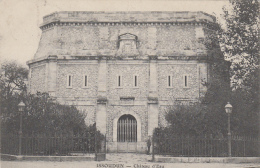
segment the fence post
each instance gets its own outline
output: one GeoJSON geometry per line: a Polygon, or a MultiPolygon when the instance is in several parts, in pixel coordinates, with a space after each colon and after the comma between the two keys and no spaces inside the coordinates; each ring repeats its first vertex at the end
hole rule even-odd
{"type": "Polygon", "coordinates": [[[104,144],[105,142],[104,146],[105,154],[107,153],[106,144],[106,135],[105,133],[105,137],[104,144]]]}
{"type": "Polygon", "coordinates": [[[95,140],[95,161],[97,161],[97,141],[96,143],[97,139],[97,135],[96,124],[95,125],[95,134],[94,132],[95,136],[94,134],[95,140]]]}
{"type": "Polygon", "coordinates": [[[152,137],[152,162],[156,161],[155,160],[155,156],[153,155],[155,155],[154,144],[154,134],[152,137]]]}
{"type": "Polygon", "coordinates": [[[184,139],[182,134],[181,136],[181,155],[184,156],[183,147],[183,139],[184,139]]]}
{"type": "Polygon", "coordinates": [[[246,154],[245,153],[245,145],[246,141],[245,137],[243,137],[244,145],[243,143],[244,154],[243,152],[244,156],[243,154],[244,158],[246,154]]]}
{"type": "Polygon", "coordinates": [[[20,112],[20,122],[19,133],[18,131],[19,135],[19,156],[23,155],[22,154],[22,112],[20,112]]]}
{"type": "Polygon", "coordinates": [[[190,144],[189,133],[187,137],[188,141],[188,157],[190,157],[190,144]]]}
{"type": "Polygon", "coordinates": [[[213,143],[213,138],[211,133],[210,135],[210,140],[211,144],[210,142],[211,154],[211,158],[213,155],[213,145],[212,147],[213,143]]]}

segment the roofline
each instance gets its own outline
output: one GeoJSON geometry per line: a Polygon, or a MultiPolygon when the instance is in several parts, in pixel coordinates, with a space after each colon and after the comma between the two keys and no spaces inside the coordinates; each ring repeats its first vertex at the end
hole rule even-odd
{"type": "Polygon", "coordinates": [[[115,12],[107,11],[60,11],[58,12],[54,12],[43,17],[43,22],[40,27],[50,23],[59,22],[73,22],[86,23],[90,22],[97,23],[120,23],[124,22],[141,23],[147,23],[152,22],[156,23],[173,22],[184,22],[191,21],[195,22],[202,21],[209,22],[213,23],[216,22],[216,17],[207,13],[200,11],[113,11],[115,12]],[[127,14],[125,15],[121,15],[125,18],[116,17],[115,14],[127,14]],[[166,14],[166,16],[159,16],[155,14],[166,14]],[[145,14],[152,14],[150,17],[145,14]],[[184,14],[182,18],[182,12],[184,14]],[[143,16],[138,14],[144,14],[143,16]],[[130,14],[131,16],[126,15],[130,14]],[[139,15],[140,16],[135,16],[135,15],[139,15]]]}
{"type": "Polygon", "coordinates": [[[80,12],[79,13],[98,14],[106,13],[107,14],[112,14],[116,13],[120,14],[131,13],[201,13],[206,15],[212,18],[213,19],[217,18],[216,17],[212,15],[202,11],[56,11],[54,12],[53,12],[49,14],[43,16],[43,18],[45,18],[51,15],[61,13],[80,12]]]}

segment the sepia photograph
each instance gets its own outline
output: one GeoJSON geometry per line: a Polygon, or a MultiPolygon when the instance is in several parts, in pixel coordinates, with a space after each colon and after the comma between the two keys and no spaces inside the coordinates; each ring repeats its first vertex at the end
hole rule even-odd
{"type": "Polygon", "coordinates": [[[259,97],[259,0],[193,0],[187,1],[165,0],[12,0],[0,0],[0,124],[0,167],[5,168],[223,168],[260,168],[260,120],[259,97]]]}

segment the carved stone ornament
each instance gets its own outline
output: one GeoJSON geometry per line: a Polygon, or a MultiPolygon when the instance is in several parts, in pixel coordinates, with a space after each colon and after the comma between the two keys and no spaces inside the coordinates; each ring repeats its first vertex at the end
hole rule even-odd
{"type": "Polygon", "coordinates": [[[118,50],[116,54],[117,57],[123,57],[121,58],[128,57],[135,57],[140,56],[137,45],[137,36],[129,33],[125,33],[127,34],[123,34],[118,37],[118,50]]]}

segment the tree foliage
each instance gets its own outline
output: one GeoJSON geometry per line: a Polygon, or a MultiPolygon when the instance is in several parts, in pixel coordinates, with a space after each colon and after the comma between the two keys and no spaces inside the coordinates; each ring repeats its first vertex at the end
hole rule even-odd
{"type": "Polygon", "coordinates": [[[20,65],[15,62],[6,62],[1,65],[0,84],[1,94],[3,97],[4,98],[8,99],[8,98],[16,93],[26,92],[26,85],[25,81],[27,80],[28,73],[28,69],[20,65]]]}
{"type": "Polygon", "coordinates": [[[208,60],[208,67],[210,75],[208,82],[207,82],[203,84],[207,87],[207,91],[205,97],[201,98],[203,103],[217,104],[221,104],[226,103],[229,98],[231,92],[230,87],[230,83],[229,68],[230,64],[227,60],[226,62],[224,56],[221,51],[219,43],[219,35],[223,32],[219,24],[215,24],[214,30],[210,32],[207,33],[205,37],[204,44],[207,50],[208,60]]]}
{"type": "MultiPolygon", "coordinates": [[[[67,133],[76,134],[83,131],[86,127],[84,119],[85,119],[85,115],[77,110],[74,106],[62,105],[56,102],[46,93],[39,93],[39,92],[35,95],[29,94],[22,98],[26,106],[25,110],[23,114],[23,132],[26,134],[43,134],[41,133],[52,135],[55,133],[67,133]]],[[[3,118],[2,123],[2,129],[7,132],[17,133],[19,129],[19,118],[20,114],[16,110],[8,117],[3,118]]],[[[13,106],[17,106],[17,104],[13,104],[13,106]]]]}
{"type": "Polygon", "coordinates": [[[259,53],[258,32],[259,28],[258,24],[259,20],[258,16],[259,14],[259,4],[258,0],[230,0],[231,8],[224,8],[224,18],[226,22],[226,29],[223,33],[221,37],[221,41],[223,45],[226,56],[232,63],[231,66],[231,80],[233,89],[242,88],[248,90],[255,88],[255,82],[258,82],[256,78],[259,76],[254,72],[257,71],[259,60],[259,53]]]}
{"type": "Polygon", "coordinates": [[[205,95],[201,98],[200,102],[193,105],[174,105],[169,108],[165,117],[169,125],[167,129],[163,128],[160,130],[168,134],[174,134],[180,136],[184,136],[188,135],[195,136],[208,135],[221,136],[226,135],[227,122],[227,118],[224,107],[226,103],[230,100],[231,89],[229,83],[230,83],[229,76],[229,62],[225,61],[224,56],[220,49],[218,36],[222,31],[219,25],[215,24],[214,31],[207,32],[204,40],[204,44],[207,50],[208,60],[208,67],[210,75],[208,81],[201,81],[203,85],[207,86],[207,91],[205,95]],[[164,131],[168,131],[167,133],[164,131]]]}
{"type": "Polygon", "coordinates": [[[245,134],[247,133],[256,134],[259,123],[259,87],[259,40],[258,42],[259,34],[259,2],[256,0],[230,0],[230,8],[224,8],[224,18],[226,22],[226,28],[223,32],[221,38],[221,42],[223,45],[225,54],[227,58],[232,63],[230,68],[231,80],[231,85],[233,89],[232,96],[232,103],[234,108],[233,112],[234,120],[236,120],[236,124],[234,126],[238,128],[241,133],[245,134]]]}
{"type": "MultiPolygon", "coordinates": [[[[201,102],[191,106],[183,105],[176,105],[169,108],[166,115],[166,119],[169,124],[167,128],[159,128],[159,132],[166,134],[173,134],[178,136],[189,135],[195,136],[208,135],[212,135],[218,137],[222,137],[227,135],[227,115],[224,108],[227,102],[230,101],[233,106],[233,112],[231,115],[231,130],[233,134],[248,135],[256,136],[258,132],[259,118],[257,99],[256,100],[258,94],[252,94],[258,92],[250,92],[247,90],[241,88],[231,91],[230,84],[230,79],[229,72],[232,72],[236,70],[231,64],[230,62],[225,61],[224,54],[221,52],[219,44],[221,43],[219,36],[224,33],[220,26],[216,25],[214,33],[207,33],[204,42],[207,49],[210,77],[209,81],[202,83],[207,87],[207,91],[205,95],[201,100],[201,102]]],[[[251,80],[251,90],[256,91],[258,87],[256,82],[251,80]]],[[[256,70],[247,75],[255,76],[256,70]]],[[[242,69],[246,68],[243,62],[241,66],[242,69]]],[[[229,43],[232,47],[233,44],[229,43]]],[[[237,73],[235,72],[230,75],[237,73]]],[[[233,81],[234,77],[231,78],[233,81]]]]}
{"type": "MultiPolygon", "coordinates": [[[[104,136],[97,130],[95,124],[88,126],[85,123],[85,114],[79,111],[76,107],[67,105],[62,105],[58,103],[53,99],[46,93],[38,93],[34,95],[31,94],[25,95],[21,98],[26,105],[24,112],[22,114],[22,131],[24,137],[33,137],[37,143],[41,139],[40,143],[44,144],[39,144],[37,149],[32,152],[40,152],[40,154],[53,155],[68,155],[71,150],[75,150],[93,152],[95,148],[100,151],[102,142],[104,140],[104,136]],[[52,143],[47,139],[51,137],[56,138],[55,142],[57,141],[60,143],[52,143]]],[[[8,115],[2,116],[1,128],[2,138],[10,137],[11,139],[16,137],[12,135],[17,135],[20,128],[20,114],[17,109],[12,114],[7,117],[8,115]]],[[[12,105],[17,107],[18,101],[14,101],[12,105]]],[[[24,147],[22,153],[25,153],[25,148],[24,147]]],[[[29,144],[31,142],[25,141],[29,144]]]]}
{"type": "Polygon", "coordinates": [[[29,70],[14,62],[9,62],[2,64],[0,80],[1,84],[0,96],[1,108],[1,132],[18,134],[20,120],[17,106],[21,100],[26,104],[26,107],[22,117],[23,123],[23,134],[47,134],[52,135],[56,133],[62,134],[63,133],[75,135],[76,134],[82,134],[88,130],[92,130],[92,127],[87,127],[85,123],[85,114],[79,111],[76,107],[67,105],[63,105],[59,104],[56,100],[49,96],[48,93],[44,93],[30,94],[26,92],[26,83],[29,70]]]}
{"type": "Polygon", "coordinates": [[[9,118],[13,116],[17,110],[18,110],[16,105],[21,101],[22,96],[26,94],[26,84],[28,73],[28,69],[27,69],[20,65],[15,62],[4,62],[1,66],[0,73],[1,71],[0,78],[0,105],[2,122],[9,118]]]}

